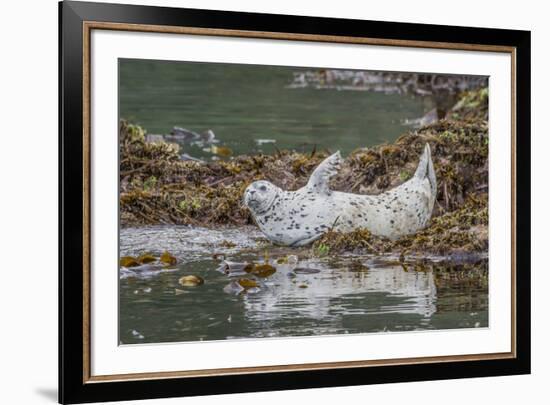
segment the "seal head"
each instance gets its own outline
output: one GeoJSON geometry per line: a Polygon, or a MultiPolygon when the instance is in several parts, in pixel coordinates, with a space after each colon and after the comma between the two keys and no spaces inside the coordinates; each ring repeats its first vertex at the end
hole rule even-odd
{"type": "Polygon", "coordinates": [[[254,215],[261,215],[270,209],[278,195],[282,190],[268,181],[262,180],[260,181],[255,181],[247,187],[244,193],[244,204],[251,210],[254,215]]]}

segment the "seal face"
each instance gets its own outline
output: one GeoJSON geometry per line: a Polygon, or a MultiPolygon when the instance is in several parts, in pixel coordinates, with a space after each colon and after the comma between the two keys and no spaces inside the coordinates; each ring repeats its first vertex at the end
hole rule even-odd
{"type": "Polygon", "coordinates": [[[244,194],[244,203],[251,211],[255,217],[260,216],[272,208],[273,204],[279,197],[279,195],[282,191],[280,188],[267,181],[256,181],[247,187],[244,194]]]}
{"type": "Polygon", "coordinates": [[[426,144],[415,174],[411,179],[397,187],[378,195],[363,195],[333,191],[329,187],[329,180],[340,168],[342,160],[339,151],[328,157],[314,170],[306,186],[294,192],[283,190],[267,181],[256,181],[248,186],[244,194],[244,203],[250,210],[258,226],[268,239],[277,244],[293,246],[302,246],[312,242],[330,229],[347,232],[360,228],[365,228],[375,235],[396,239],[402,236],[416,232],[426,226],[432,212],[437,191],[436,178],[431,157],[430,146],[426,144]]]}

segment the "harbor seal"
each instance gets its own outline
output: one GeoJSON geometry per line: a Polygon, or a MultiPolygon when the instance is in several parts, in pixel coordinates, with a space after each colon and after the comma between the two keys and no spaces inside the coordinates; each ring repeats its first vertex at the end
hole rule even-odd
{"type": "Polygon", "coordinates": [[[360,228],[366,229],[375,235],[386,237],[395,240],[402,236],[414,233],[426,226],[432,212],[437,192],[436,178],[431,157],[430,146],[426,144],[414,176],[406,182],[390,190],[378,195],[363,195],[333,191],[329,187],[329,180],[338,170],[342,161],[339,151],[324,160],[313,172],[306,186],[296,191],[285,191],[271,183],[263,180],[253,182],[244,191],[244,204],[248,207],[260,229],[270,241],[276,244],[290,246],[304,246],[314,241],[331,229],[343,232],[348,232],[360,228]]]}

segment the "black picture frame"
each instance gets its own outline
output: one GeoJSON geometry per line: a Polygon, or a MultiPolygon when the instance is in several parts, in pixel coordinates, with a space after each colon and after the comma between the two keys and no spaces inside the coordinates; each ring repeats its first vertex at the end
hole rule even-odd
{"type": "Polygon", "coordinates": [[[530,138],[530,31],[524,31],[340,19],[142,6],[77,2],[60,2],[59,7],[59,184],[59,218],[59,402],[72,403],[220,394],[227,393],[326,387],[522,374],[529,373],[531,352],[530,337],[530,138]],[[515,296],[515,356],[511,358],[378,366],[268,372],[251,374],[217,375],[188,378],[182,377],[92,382],[87,381],[84,371],[85,330],[88,326],[83,315],[87,309],[84,304],[85,276],[79,264],[85,260],[84,242],[86,237],[83,221],[85,206],[83,191],[86,186],[83,136],[85,79],[83,71],[84,24],[88,21],[161,26],[209,28],[232,30],[416,41],[515,47],[515,72],[516,86],[515,99],[516,167],[515,252],[516,275],[515,296]]]}

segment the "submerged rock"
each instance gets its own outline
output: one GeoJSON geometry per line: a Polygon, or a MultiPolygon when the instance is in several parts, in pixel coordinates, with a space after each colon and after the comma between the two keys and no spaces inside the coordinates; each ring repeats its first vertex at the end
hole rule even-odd
{"type": "Polygon", "coordinates": [[[216,270],[228,276],[238,276],[245,275],[253,269],[253,265],[250,263],[239,262],[235,262],[224,260],[216,270]]]}
{"type": "Polygon", "coordinates": [[[144,337],[141,333],[136,330],[131,330],[131,333],[134,338],[139,339],[144,339],[144,337]]]}
{"type": "Polygon", "coordinates": [[[255,294],[261,291],[262,287],[257,281],[251,279],[241,278],[242,279],[235,280],[226,285],[223,290],[227,293],[236,295],[245,294],[255,294]]]}

